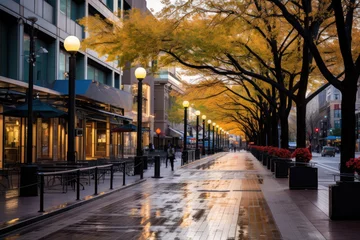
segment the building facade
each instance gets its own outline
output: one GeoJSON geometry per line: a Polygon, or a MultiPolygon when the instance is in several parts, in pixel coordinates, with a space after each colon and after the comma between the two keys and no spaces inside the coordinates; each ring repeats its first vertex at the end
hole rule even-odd
{"type": "Polygon", "coordinates": [[[183,92],[181,80],[181,76],[177,73],[175,68],[162,68],[154,77],[154,92],[155,90],[154,99],[154,103],[155,107],[154,110],[155,114],[154,125],[154,129],[160,129],[161,133],[154,138],[155,146],[158,148],[163,149],[169,140],[176,145],[180,145],[183,135],[183,123],[174,123],[169,120],[169,111],[172,107],[175,101],[175,97],[171,95],[172,90],[182,95],[183,92]]]}
{"type": "MultiPolygon", "coordinates": [[[[341,146],[341,126],[342,122],[341,103],[342,96],[340,91],[331,85],[321,92],[313,99],[308,103],[307,108],[307,130],[312,140],[312,145],[315,146],[318,144],[322,146],[329,144],[337,146],[341,146]]],[[[356,109],[353,110],[356,112],[356,124],[357,128],[354,130],[358,133],[356,137],[356,148],[358,152],[360,149],[359,139],[360,127],[360,91],[358,91],[356,102],[356,109]]]]}
{"type": "MultiPolygon", "coordinates": [[[[75,35],[81,40],[87,37],[82,27],[76,21],[86,16],[97,15],[106,18],[118,18],[114,13],[119,9],[128,10],[132,8],[139,8],[147,12],[146,0],[4,0],[0,0],[0,112],[5,113],[0,116],[0,168],[13,164],[26,162],[26,136],[27,130],[26,117],[6,115],[6,111],[26,102],[26,93],[28,88],[29,74],[29,68],[33,66],[34,97],[42,102],[55,107],[60,110],[67,111],[69,55],[64,48],[63,43],[65,38],[70,35],[75,35]],[[31,31],[34,32],[36,61],[34,65],[29,67],[31,31]],[[30,20],[35,17],[37,21],[32,25],[30,20]]],[[[96,52],[88,49],[77,53],[76,60],[76,127],[79,131],[76,140],[76,156],[78,160],[115,157],[127,154],[135,154],[136,133],[125,133],[111,132],[114,127],[130,123],[136,118],[136,108],[137,104],[136,95],[137,84],[133,69],[125,70],[118,67],[116,62],[107,62],[104,57],[99,58],[96,52]]],[[[67,143],[67,117],[43,117],[34,112],[36,121],[33,122],[33,157],[32,162],[41,161],[66,161],[67,143]]],[[[144,81],[143,100],[144,145],[151,141],[153,134],[153,82],[151,76],[144,81]]]]}

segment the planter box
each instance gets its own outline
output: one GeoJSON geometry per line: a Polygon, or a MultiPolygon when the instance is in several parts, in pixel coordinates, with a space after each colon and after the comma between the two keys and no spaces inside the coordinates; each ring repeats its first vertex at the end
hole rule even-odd
{"type": "Polygon", "coordinates": [[[267,169],[269,169],[270,171],[271,165],[272,158],[273,159],[275,158],[272,156],[268,156],[267,161],[267,169]]]}
{"type": "Polygon", "coordinates": [[[286,161],[290,162],[293,160],[286,158],[282,158],[274,157],[270,159],[270,168],[271,172],[275,172],[275,161],[286,161]]]}
{"type": "Polygon", "coordinates": [[[359,203],[360,195],[360,182],[338,182],[334,185],[329,185],[329,215],[332,220],[360,220],[360,207],[359,203]]]}
{"type": "Polygon", "coordinates": [[[317,189],[318,187],[318,169],[314,167],[302,166],[293,166],[289,168],[289,188],[292,189],[317,189]]]}
{"type": "Polygon", "coordinates": [[[265,167],[267,164],[268,154],[262,154],[262,163],[265,167]]]}
{"type": "Polygon", "coordinates": [[[275,177],[278,178],[287,178],[288,176],[288,171],[289,167],[291,164],[292,160],[287,160],[281,159],[283,160],[276,159],[272,161],[274,161],[274,165],[275,177]]]}

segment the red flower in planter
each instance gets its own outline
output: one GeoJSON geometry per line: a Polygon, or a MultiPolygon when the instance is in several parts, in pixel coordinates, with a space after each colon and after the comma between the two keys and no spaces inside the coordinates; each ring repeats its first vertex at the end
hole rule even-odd
{"type": "Polygon", "coordinates": [[[278,148],[277,148],[275,152],[275,156],[276,156],[280,158],[291,158],[291,153],[288,149],[278,148]]]}
{"type": "Polygon", "coordinates": [[[308,163],[312,158],[312,156],[308,148],[296,148],[294,152],[293,152],[291,156],[292,158],[296,158],[296,161],[301,162],[303,162],[308,163]]]}
{"type": "Polygon", "coordinates": [[[269,155],[273,156],[277,156],[276,153],[278,149],[279,148],[269,146],[268,148],[267,146],[268,150],[267,151],[269,155]]]}
{"type": "Polygon", "coordinates": [[[351,169],[352,169],[359,174],[360,174],[360,157],[358,158],[352,158],[348,161],[346,162],[346,166],[351,169]]]}

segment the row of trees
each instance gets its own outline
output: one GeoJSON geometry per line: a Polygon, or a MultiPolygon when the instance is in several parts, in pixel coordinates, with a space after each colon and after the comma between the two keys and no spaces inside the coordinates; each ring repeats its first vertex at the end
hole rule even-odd
{"type": "Polygon", "coordinates": [[[189,87],[188,95],[210,112],[216,112],[216,118],[234,127],[234,123],[242,129],[249,139],[264,145],[267,140],[273,147],[277,145],[277,126],[279,121],[281,128],[281,147],[288,147],[288,117],[293,104],[296,106],[297,126],[297,147],[305,147],[306,135],[306,105],[315,95],[330,84],[339,89],[342,94],[342,122],[347,124],[342,125],[341,172],[349,172],[345,165],[346,161],[355,155],[355,103],[360,67],[359,46],[356,40],[358,29],[358,1],[322,0],[295,0],[291,1],[269,0],[190,0],[185,2],[178,1],[174,4],[164,0],[166,6],[155,18],[151,15],[134,10],[126,13],[124,21],[118,23],[98,16],[86,18],[80,21],[91,35],[84,42],[83,47],[95,49],[100,55],[106,55],[109,60],[118,60],[121,67],[130,62],[143,65],[155,59],[159,60],[155,68],[170,64],[179,64],[193,74],[200,74],[203,80],[189,87]],[[209,98],[214,102],[210,104],[209,98]]]}

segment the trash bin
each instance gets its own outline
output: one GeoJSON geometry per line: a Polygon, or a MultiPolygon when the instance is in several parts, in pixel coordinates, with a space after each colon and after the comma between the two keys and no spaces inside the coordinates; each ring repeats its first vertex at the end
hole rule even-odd
{"type": "Polygon", "coordinates": [[[38,166],[36,165],[23,165],[22,167],[21,165],[20,176],[20,197],[37,196],[38,196],[38,176],[37,174],[38,170],[38,166]]]}

